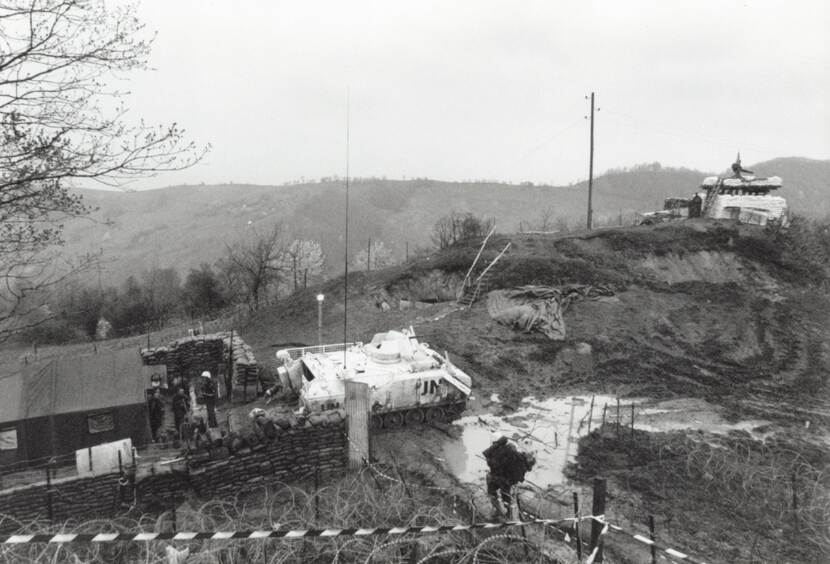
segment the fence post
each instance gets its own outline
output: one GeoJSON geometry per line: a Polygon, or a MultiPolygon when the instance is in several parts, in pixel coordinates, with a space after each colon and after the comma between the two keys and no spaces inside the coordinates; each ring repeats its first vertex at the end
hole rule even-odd
{"type": "Polygon", "coordinates": [[[619,396],[616,400],[617,404],[616,417],[616,430],[617,438],[619,438],[620,430],[620,401],[619,396]]]}
{"type": "Polygon", "coordinates": [[[417,541],[413,541],[410,546],[411,546],[410,556],[409,561],[410,564],[416,564],[419,560],[419,549],[418,551],[419,546],[417,541]]]}
{"type": "Polygon", "coordinates": [[[591,430],[593,411],[595,396],[592,396],[589,410],[588,423],[588,433],[590,434],[591,430]]]}
{"type": "Polygon", "coordinates": [[[412,495],[407,483],[397,464],[395,460],[390,453],[390,459],[391,459],[396,472],[403,486],[408,498],[412,500],[412,495]]]}
{"type": "Polygon", "coordinates": [[[46,467],[46,474],[47,496],[47,513],[48,519],[51,523],[54,517],[53,510],[53,502],[51,482],[51,461],[48,461],[46,467]]]}
{"type": "Polygon", "coordinates": [[[635,407],[633,403],[631,405],[631,440],[633,443],[634,439],[635,416],[635,407]]]}
{"type": "Polygon", "coordinates": [[[592,521],[590,551],[597,550],[594,562],[603,562],[603,554],[601,534],[605,525],[596,519],[601,516],[604,522],[607,489],[605,478],[594,477],[593,483],[592,514],[594,518],[592,521]]]}
{"type": "Polygon", "coordinates": [[[607,403],[605,403],[603,409],[602,421],[602,425],[604,428],[606,421],[607,403]]]}
{"type": "Polygon", "coordinates": [[[574,525],[574,535],[576,539],[576,543],[578,559],[581,561],[582,557],[582,541],[580,536],[579,527],[579,523],[580,521],[578,496],[577,492],[573,492],[574,518],[575,516],[574,525]]]}
{"type": "Polygon", "coordinates": [[[88,460],[90,474],[91,473],[93,473],[93,462],[92,451],[92,447],[88,447],[88,454],[89,462],[88,460]]]}
{"type": "Polygon", "coordinates": [[[319,484],[319,463],[315,466],[314,483],[314,491],[315,519],[315,524],[319,524],[319,498],[318,494],[319,484]]]}
{"type": "MultiPolygon", "coordinates": [[[[519,497],[519,493],[518,489],[514,485],[513,489],[514,495],[516,501],[517,515],[517,519],[520,521],[524,520],[524,517],[519,497]]],[[[524,549],[525,560],[529,562],[529,549],[527,539],[526,531],[526,527],[522,525],[521,530],[522,536],[525,542],[523,543],[524,549]]]]}
{"type": "Polygon", "coordinates": [[[792,503],[793,517],[793,521],[795,525],[796,531],[798,528],[798,508],[797,487],[796,474],[794,469],[791,474],[792,503]]]}
{"type": "MultiPolygon", "coordinates": [[[[655,533],[655,523],[653,515],[649,515],[648,518],[649,531],[651,540],[654,541],[656,540],[655,533]]],[[[651,556],[651,564],[657,564],[656,548],[653,543],[650,548],[651,556]]]]}

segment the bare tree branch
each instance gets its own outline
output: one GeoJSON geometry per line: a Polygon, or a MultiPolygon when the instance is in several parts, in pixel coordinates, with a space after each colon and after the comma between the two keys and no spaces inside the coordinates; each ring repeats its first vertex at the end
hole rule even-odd
{"type": "MultiPolygon", "coordinates": [[[[198,162],[207,151],[186,140],[177,124],[150,127],[140,120],[131,123],[124,101],[126,93],[110,89],[108,84],[121,73],[145,70],[153,38],[135,16],[135,4],[112,5],[102,0],[13,0],[0,3],[0,214],[0,324],[14,328],[13,317],[31,317],[39,306],[31,306],[38,289],[48,290],[61,276],[40,268],[60,264],[48,249],[61,244],[62,220],[85,215],[91,211],[80,196],[70,191],[78,181],[93,181],[105,185],[122,187],[134,180],[163,171],[181,170],[198,162]]],[[[68,273],[75,272],[78,266],[65,265],[68,273]]]]}

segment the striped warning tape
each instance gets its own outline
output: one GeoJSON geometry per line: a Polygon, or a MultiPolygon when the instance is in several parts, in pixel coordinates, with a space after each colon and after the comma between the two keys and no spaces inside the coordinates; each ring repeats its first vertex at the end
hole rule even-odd
{"type": "Polygon", "coordinates": [[[499,529],[538,524],[550,524],[574,521],[575,517],[557,520],[547,519],[536,519],[524,521],[491,522],[462,525],[449,525],[410,527],[391,527],[324,529],[229,531],[203,532],[152,532],[130,533],[77,533],[41,534],[16,534],[0,538],[0,545],[12,545],[32,543],[91,543],[114,542],[140,542],[166,540],[173,541],[250,539],[282,538],[287,539],[312,538],[355,537],[385,535],[430,534],[444,532],[499,529]]]}
{"type": "Polygon", "coordinates": [[[640,534],[628,531],[618,526],[605,521],[604,516],[591,517],[591,518],[604,525],[603,533],[609,529],[613,532],[626,535],[641,543],[654,548],[665,553],[673,559],[691,563],[692,564],[706,564],[706,562],[680,551],[660,544],[651,539],[640,534]]]}

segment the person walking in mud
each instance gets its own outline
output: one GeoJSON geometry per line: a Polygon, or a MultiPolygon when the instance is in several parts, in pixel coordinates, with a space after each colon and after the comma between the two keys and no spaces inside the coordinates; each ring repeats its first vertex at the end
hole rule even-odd
{"type": "Polygon", "coordinates": [[[496,518],[500,518],[502,514],[501,502],[504,504],[507,519],[512,519],[512,488],[524,480],[526,473],[532,469],[536,461],[532,454],[518,451],[514,445],[503,435],[494,435],[494,441],[487,449],[483,451],[483,455],[488,465],[488,471],[486,479],[487,493],[493,506],[496,518]]]}

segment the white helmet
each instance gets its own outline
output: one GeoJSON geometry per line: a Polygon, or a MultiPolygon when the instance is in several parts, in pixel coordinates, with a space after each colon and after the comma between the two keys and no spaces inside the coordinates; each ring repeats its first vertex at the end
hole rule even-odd
{"type": "Polygon", "coordinates": [[[207,378],[211,378],[211,374],[208,370],[202,372],[201,376],[207,378]]]}

